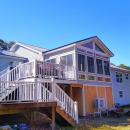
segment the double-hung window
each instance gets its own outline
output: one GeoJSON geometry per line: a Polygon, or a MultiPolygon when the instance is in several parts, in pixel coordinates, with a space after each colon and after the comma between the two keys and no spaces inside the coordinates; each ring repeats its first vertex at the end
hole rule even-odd
{"type": "Polygon", "coordinates": [[[72,54],[68,54],[70,55],[62,56],[60,59],[60,63],[66,67],[67,71],[72,71],[73,63],[73,55],[72,54]]]}
{"type": "Polygon", "coordinates": [[[129,74],[125,74],[125,77],[128,81],[129,77],[129,74]]]}
{"type": "Polygon", "coordinates": [[[97,73],[99,74],[103,74],[103,71],[102,60],[98,59],[96,60],[97,64],[97,73]]]}
{"type": "Polygon", "coordinates": [[[123,98],[123,91],[119,91],[119,97],[122,98],[123,98]]]}
{"type": "Polygon", "coordinates": [[[105,75],[110,75],[110,68],[109,61],[104,61],[104,67],[105,75]]]}
{"type": "Polygon", "coordinates": [[[85,72],[86,69],[85,64],[85,55],[79,54],[78,55],[78,70],[82,72],[85,72]]]}
{"type": "Polygon", "coordinates": [[[94,65],[94,58],[93,57],[89,57],[88,55],[87,59],[88,65],[88,72],[93,73],[95,72],[94,65]]]}
{"type": "Polygon", "coordinates": [[[116,72],[116,80],[118,83],[122,83],[122,73],[118,72],[116,72]]]}

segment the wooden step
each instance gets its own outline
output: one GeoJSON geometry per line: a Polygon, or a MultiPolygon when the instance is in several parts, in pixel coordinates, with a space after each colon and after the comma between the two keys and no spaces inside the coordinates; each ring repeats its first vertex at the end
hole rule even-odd
{"type": "Polygon", "coordinates": [[[64,117],[64,121],[65,119],[70,125],[75,126],[76,125],[76,121],[68,114],[62,109],[58,106],[56,107],[56,111],[63,119],[64,117]]]}

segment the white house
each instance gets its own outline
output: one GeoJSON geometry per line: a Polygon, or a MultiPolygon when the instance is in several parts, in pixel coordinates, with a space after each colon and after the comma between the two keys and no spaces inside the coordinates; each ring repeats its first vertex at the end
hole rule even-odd
{"type": "Polygon", "coordinates": [[[10,51],[17,55],[19,55],[19,56],[28,58],[29,61],[31,61],[35,59],[42,61],[43,61],[43,57],[42,53],[47,50],[47,49],[34,46],[26,44],[19,42],[15,42],[15,44],[11,47],[10,51]]]}
{"type": "Polygon", "coordinates": [[[8,67],[14,67],[18,65],[19,63],[23,63],[28,61],[27,58],[25,58],[21,56],[15,54],[9,51],[0,50],[0,74],[2,74],[2,72],[6,71],[6,70],[10,68],[8,67]]]}
{"type": "Polygon", "coordinates": [[[130,72],[129,70],[118,67],[112,64],[111,65],[111,73],[112,85],[113,95],[114,103],[116,104],[125,105],[130,104],[130,72]]]}

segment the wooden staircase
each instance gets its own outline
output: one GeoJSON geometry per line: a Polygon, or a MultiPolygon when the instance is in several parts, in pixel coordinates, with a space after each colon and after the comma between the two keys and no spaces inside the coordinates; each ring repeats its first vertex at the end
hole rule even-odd
{"type": "MultiPolygon", "coordinates": [[[[62,109],[58,106],[57,105],[56,110],[57,116],[61,116],[62,118],[63,119],[59,121],[59,122],[63,120],[64,122],[60,123],[62,124],[63,123],[63,125],[67,123],[68,124],[72,126],[75,126],[77,123],[73,118],[62,109]]],[[[60,117],[60,119],[61,119],[61,118],[60,117]]]]}

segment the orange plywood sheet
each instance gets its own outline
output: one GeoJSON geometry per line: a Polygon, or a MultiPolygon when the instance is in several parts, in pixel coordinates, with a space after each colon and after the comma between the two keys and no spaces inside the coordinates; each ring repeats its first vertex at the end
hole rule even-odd
{"type": "Polygon", "coordinates": [[[98,93],[98,97],[105,98],[105,88],[103,87],[97,87],[98,93]]]}
{"type": "Polygon", "coordinates": [[[113,104],[113,99],[112,92],[112,88],[110,87],[106,87],[106,92],[107,104],[108,108],[112,108],[113,104]]]}
{"type": "Polygon", "coordinates": [[[96,92],[96,87],[92,86],[85,86],[85,94],[86,106],[85,104],[86,108],[86,113],[93,113],[95,110],[95,106],[94,108],[95,104],[95,100],[97,95],[96,92]]]}

